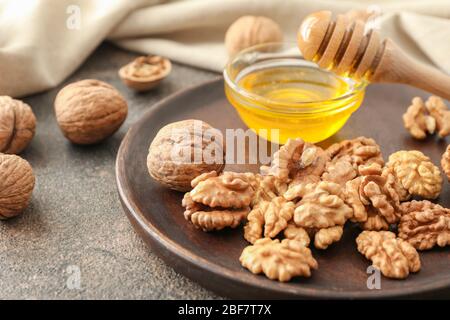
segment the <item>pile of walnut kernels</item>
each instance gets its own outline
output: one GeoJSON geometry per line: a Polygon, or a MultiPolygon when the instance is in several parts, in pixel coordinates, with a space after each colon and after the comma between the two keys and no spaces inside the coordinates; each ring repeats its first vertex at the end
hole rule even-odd
{"type": "Polygon", "coordinates": [[[192,190],[184,195],[182,204],[185,209],[184,217],[196,227],[204,231],[216,231],[227,227],[235,228],[244,223],[244,238],[252,244],[243,250],[240,259],[242,265],[253,273],[264,273],[269,279],[285,281],[297,276],[310,277],[312,269],[318,269],[318,264],[308,246],[324,250],[341,239],[346,221],[357,223],[362,232],[356,239],[357,250],[387,277],[401,279],[420,269],[421,265],[418,250],[427,250],[437,245],[442,247],[450,244],[450,210],[426,200],[418,201],[409,201],[412,196],[434,200],[441,193],[442,181],[440,170],[420,151],[399,151],[390,155],[387,164],[383,159],[379,146],[373,139],[361,137],[334,144],[326,150],[298,139],[290,140],[274,154],[270,166],[262,166],[260,174],[228,172],[219,174],[214,171],[202,174],[191,181],[192,190]],[[396,234],[388,230],[398,230],[396,234]]]}

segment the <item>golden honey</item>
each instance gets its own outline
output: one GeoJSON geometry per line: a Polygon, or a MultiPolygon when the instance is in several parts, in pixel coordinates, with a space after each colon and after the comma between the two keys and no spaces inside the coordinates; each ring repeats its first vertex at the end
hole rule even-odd
{"type": "Polygon", "coordinates": [[[315,64],[293,56],[268,58],[266,53],[264,59],[252,61],[248,57],[239,63],[230,64],[225,71],[225,90],[228,100],[235,108],[246,125],[268,140],[272,140],[279,135],[279,142],[283,143],[289,138],[300,137],[309,142],[319,142],[329,137],[338,131],[346,122],[351,115],[360,105],[363,99],[365,84],[356,82],[351,79],[339,76],[329,71],[318,68],[315,64]]]}

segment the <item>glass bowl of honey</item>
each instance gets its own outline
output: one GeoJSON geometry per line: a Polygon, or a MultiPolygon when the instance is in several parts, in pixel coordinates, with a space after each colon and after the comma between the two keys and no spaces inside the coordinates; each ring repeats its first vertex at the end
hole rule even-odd
{"type": "Polygon", "coordinates": [[[339,76],[328,70],[321,69],[313,62],[304,59],[295,43],[269,43],[255,46],[244,50],[232,58],[224,69],[225,91],[228,100],[236,109],[244,123],[262,137],[272,142],[285,143],[287,139],[300,137],[308,142],[314,143],[324,140],[337,132],[360,106],[363,100],[367,81],[356,81],[350,78],[339,76]]]}

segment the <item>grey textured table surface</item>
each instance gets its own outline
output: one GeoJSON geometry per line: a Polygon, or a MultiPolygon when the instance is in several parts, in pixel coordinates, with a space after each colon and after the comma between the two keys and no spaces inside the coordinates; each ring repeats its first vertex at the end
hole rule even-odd
{"type": "Polygon", "coordinates": [[[0,299],[204,299],[217,297],[168,267],[148,249],[140,238],[136,235],[121,208],[116,189],[114,170],[115,158],[121,141],[130,126],[156,102],[174,92],[217,76],[216,74],[175,64],[172,73],[156,90],[143,94],[135,94],[123,85],[117,75],[117,70],[136,55],[116,48],[108,44],[102,44],[75,73],[60,86],[47,92],[23,99],[32,106],[38,121],[37,134],[28,149],[21,155],[33,165],[37,180],[30,207],[20,217],[0,223],[0,299]],[[68,83],[87,78],[95,78],[112,84],[125,96],[129,104],[129,116],[119,132],[103,143],[95,146],[81,147],[70,144],[60,132],[55,120],[52,103],[58,91],[68,83]]]}

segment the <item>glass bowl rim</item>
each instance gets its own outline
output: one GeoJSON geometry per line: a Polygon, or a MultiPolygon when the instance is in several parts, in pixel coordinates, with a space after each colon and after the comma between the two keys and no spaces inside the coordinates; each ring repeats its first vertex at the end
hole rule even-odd
{"type": "MultiPolygon", "coordinates": [[[[271,46],[286,46],[297,47],[296,42],[270,42],[249,47],[237,53],[237,54],[230,58],[225,67],[223,73],[225,83],[236,93],[253,101],[258,102],[263,106],[269,105],[270,104],[280,106],[285,108],[274,108],[255,106],[252,107],[276,113],[295,113],[299,114],[306,113],[315,113],[327,111],[337,111],[352,106],[351,101],[343,104],[337,104],[337,107],[334,106],[334,102],[344,101],[364,91],[368,84],[366,80],[362,79],[352,90],[342,95],[332,99],[324,100],[318,100],[302,102],[287,102],[280,100],[269,99],[259,95],[255,94],[244,89],[237,84],[234,79],[232,80],[229,74],[229,70],[232,64],[240,57],[244,54],[254,51],[256,49],[271,46]],[[317,107],[317,104],[323,103],[325,107],[317,107]]],[[[314,62],[304,59],[300,51],[298,51],[299,57],[297,58],[309,62],[314,63],[314,62]]],[[[316,68],[320,68],[317,64],[316,68]]],[[[332,72],[332,71],[325,70],[325,71],[332,72]]]]}

